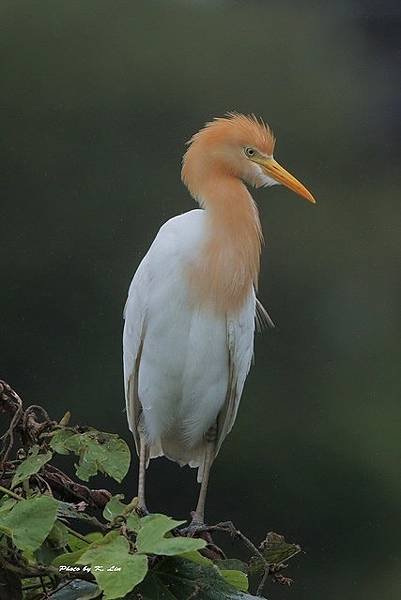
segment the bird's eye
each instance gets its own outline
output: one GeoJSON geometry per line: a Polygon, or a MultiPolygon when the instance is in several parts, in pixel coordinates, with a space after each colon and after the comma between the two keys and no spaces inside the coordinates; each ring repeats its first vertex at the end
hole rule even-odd
{"type": "Polygon", "coordinates": [[[245,154],[249,157],[251,157],[255,156],[256,152],[253,148],[247,147],[245,149],[245,154]]]}

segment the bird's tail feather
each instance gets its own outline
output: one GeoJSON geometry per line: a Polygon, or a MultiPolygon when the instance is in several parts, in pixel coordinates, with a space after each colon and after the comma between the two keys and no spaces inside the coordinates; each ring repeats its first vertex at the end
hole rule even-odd
{"type": "Polygon", "coordinates": [[[200,484],[202,481],[204,470],[206,454],[206,442],[203,440],[193,447],[189,447],[170,439],[160,439],[150,444],[149,452],[148,465],[150,459],[156,458],[164,456],[182,466],[188,465],[192,468],[198,468],[197,480],[200,484]]]}

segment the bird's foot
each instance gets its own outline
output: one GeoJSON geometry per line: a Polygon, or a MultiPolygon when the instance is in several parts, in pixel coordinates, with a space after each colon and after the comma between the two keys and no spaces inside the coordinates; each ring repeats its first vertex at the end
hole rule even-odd
{"type": "Polygon", "coordinates": [[[180,530],[180,534],[189,537],[196,537],[204,539],[208,543],[213,543],[213,541],[207,524],[205,524],[204,519],[195,512],[191,512],[191,516],[192,518],[190,524],[186,527],[180,530]]]}
{"type": "Polygon", "coordinates": [[[202,539],[206,541],[207,547],[200,551],[201,553],[212,560],[225,559],[226,557],[224,553],[214,542],[208,525],[203,522],[205,521],[200,519],[196,512],[191,513],[192,519],[188,527],[179,530],[180,535],[184,535],[188,537],[194,537],[202,539]]]}
{"type": "Polygon", "coordinates": [[[206,540],[206,535],[210,537],[210,535],[207,529],[207,527],[204,523],[196,522],[191,522],[184,530],[186,536],[189,537],[201,537],[206,540]]]}
{"type": "Polygon", "coordinates": [[[200,534],[208,531],[208,526],[204,522],[204,520],[200,518],[195,512],[191,512],[191,516],[192,518],[190,524],[186,527],[178,529],[181,536],[182,535],[189,537],[200,537],[200,534]]]}
{"type": "Polygon", "coordinates": [[[192,533],[192,537],[196,534],[204,533],[208,531],[208,527],[205,523],[203,514],[200,514],[195,511],[191,511],[191,522],[187,529],[192,533]]]}

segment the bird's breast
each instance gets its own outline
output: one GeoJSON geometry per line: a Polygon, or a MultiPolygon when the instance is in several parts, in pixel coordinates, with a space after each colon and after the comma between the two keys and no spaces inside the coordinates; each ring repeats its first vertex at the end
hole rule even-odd
{"type": "Polygon", "coordinates": [[[215,236],[201,240],[199,252],[193,260],[188,262],[185,268],[185,272],[188,289],[188,297],[193,306],[202,307],[205,311],[209,311],[219,315],[234,315],[239,313],[246,303],[254,287],[257,283],[257,277],[259,269],[259,254],[255,255],[254,262],[250,260],[246,247],[237,243],[231,238],[222,239],[215,236]]]}

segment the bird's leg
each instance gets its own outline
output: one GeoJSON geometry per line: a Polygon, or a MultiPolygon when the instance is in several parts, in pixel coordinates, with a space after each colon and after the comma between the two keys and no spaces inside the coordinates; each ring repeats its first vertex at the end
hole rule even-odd
{"type": "Polygon", "coordinates": [[[196,509],[192,515],[192,519],[191,526],[203,525],[204,523],[205,504],[206,500],[208,486],[210,471],[212,465],[215,457],[215,450],[217,435],[217,425],[213,425],[205,434],[206,445],[204,471],[196,509]]]}
{"type": "Polygon", "coordinates": [[[139,454],[139,464],[138,487],[138,507],[139,511],[145,514],[148,514],[148,511],[146,507],[145,496],[145,485],[146,471],[147,453],[146,438],[141,427],[139,430],[140,445],[139,454]]]}

